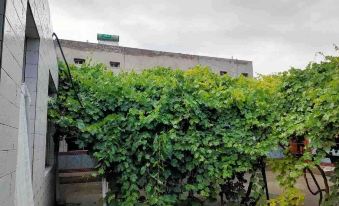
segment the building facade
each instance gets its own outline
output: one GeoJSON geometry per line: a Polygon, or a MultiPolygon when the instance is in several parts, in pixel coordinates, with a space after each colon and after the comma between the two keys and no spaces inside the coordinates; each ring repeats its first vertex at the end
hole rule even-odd
{"type": "Polygon", "coordinates": [[[55,92],[58,85],[58,74],[55,48],[53,43],[48,0],[0,0],[0,62],[1,66],[0,75],[0,206],[27,205],[43,206],[54,205],[55,193],[55,179],[53,151],[53,145],[47,121],[47,113],[48,97],[55,92]]]}
{"type": "MultiPolygon", "coordinates": [[[[197,65],[208,66],[216,73],[221,74],[228,74],[231,76],[237,76],[242,75],[252,77],[253,75],[253,69],[252,62],[250,61],[231,59],[212,57],[175,53],[150,50],[126,47],[102,44],[84,42],[65,40],[61,40],[61,44],[68,62],[78,64],[84,63],[86,60],[90,60],[94,63],[102,63],[104,64],[113,71],[129,71],[131,70],[140,71],[147,68],[152,68],[157,66],[161,66],[173,68],[187,69],[197,65]]],[[[61,59],[61,55],[58,51],[58,58],[61,59]]]]}

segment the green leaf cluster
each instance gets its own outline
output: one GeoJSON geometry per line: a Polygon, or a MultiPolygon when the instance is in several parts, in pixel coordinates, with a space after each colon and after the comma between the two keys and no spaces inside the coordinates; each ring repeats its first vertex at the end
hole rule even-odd
{"type": "Polygon", "coordinates": [[[269,206],[299,206],[303,205],[304,200],[304,196],[298,189],[294,188],[289,188],[276,198],[272,200],[269,201],[269,206]]]}

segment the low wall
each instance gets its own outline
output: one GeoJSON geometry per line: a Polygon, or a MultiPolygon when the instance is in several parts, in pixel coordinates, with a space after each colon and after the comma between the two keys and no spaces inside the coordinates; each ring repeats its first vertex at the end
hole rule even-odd
{"type": "Polygon", "coordinates": [[[89,171],[94,169],[96,165],[96,161],[90,156],[86,150],[82,150],[78,151],[60,152],[59,151],[58,162],[58,168],[59,172],[76,171],[89,171]]]}

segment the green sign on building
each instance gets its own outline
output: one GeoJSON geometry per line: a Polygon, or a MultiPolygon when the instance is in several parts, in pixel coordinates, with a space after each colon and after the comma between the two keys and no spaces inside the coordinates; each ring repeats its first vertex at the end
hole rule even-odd
{"type": "Polygon", "coordinates": [[[119,37],[118,35],[102,34],[97,34],[97,40],[102,41],[108,41],[115,42],[119,42],[119,37]]]}

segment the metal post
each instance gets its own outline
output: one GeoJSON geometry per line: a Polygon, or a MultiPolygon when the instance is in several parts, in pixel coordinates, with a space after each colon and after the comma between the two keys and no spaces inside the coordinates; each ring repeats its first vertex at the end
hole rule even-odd
{"type": "Polygon", "coordinates": [[[261,170],[263,178],[265,189],[266,195],[266,199],[269,200],[269,196],[268,187],[266,173],[265,168],[266,170],[266,164],[264,160],[262,158],[261,161],[261,170]]]}

